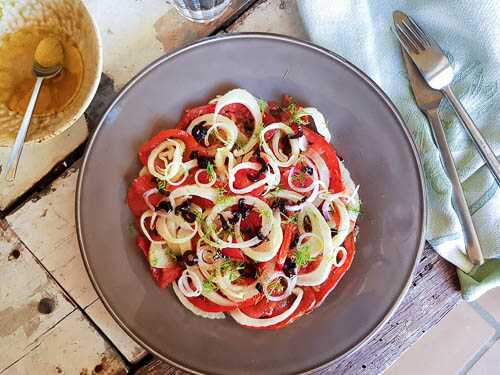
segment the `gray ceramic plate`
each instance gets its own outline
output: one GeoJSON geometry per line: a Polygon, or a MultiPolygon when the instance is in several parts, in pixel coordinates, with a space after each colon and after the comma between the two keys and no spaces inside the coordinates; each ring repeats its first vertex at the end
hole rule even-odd
{"type": "Polygon", "coordinates": [[[157,355],[177,366],[194,372],[225,374],[278,374],[303,372],[320,367],[360,347],[391,315],[407,290],[412,272],[422,249],[425,218],[424,190],[419,162],[409,134],[395,108],[379,88],[360,71],[342,58],[314,45],[280,36],[265,34],[240,34],[202,40],[158,60],[145,69],[125,87],[107,111],[89,143],[79,177],[77,200],[78,233],[83,257],[92,281],[107,308],[122,327],[141,344],[157,355]],[[126,189],[140,169],[136,155],[139,145],[161,128],[175,125],[185,107],[203,103],[215,95],[235,87],[246,88],[257,96],[277,100],[286,92],[301,102],[318,108],[329,120],[335,145],[357,183],[361,184],[360,195],[364,203],[364,213],[361,218],[358,251],[351,269],[322,306],[283,330],[268,332],[242,328],[231,320],[213,321],[197,317],[180,305],[170,290],[161,290],[154,284],[145,262],[128,230],[132,217],[125,203],[126,189]]]}

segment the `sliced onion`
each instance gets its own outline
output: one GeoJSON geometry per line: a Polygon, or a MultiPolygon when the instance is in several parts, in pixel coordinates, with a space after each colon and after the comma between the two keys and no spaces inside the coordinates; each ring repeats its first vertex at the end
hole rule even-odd
{"type": "Polygon", "coordinates": [[[182,273],[177,282],[179,289],[184,296],[189,297],[195,297],[200,296],[203,288],[202,283],[200,279],[196,273],[192,272],[188,269],[185,269],[182,273]],[[193,285],[194,289],[191,287],[190,280],[193,285]]]}
{"type": "Polygon", "coordinates": [[[187,185],[178,188],[171,192],[169,196],[170,204],[171,202],[172,207],[176,208],[176,199],[187,196],[191,196],[194,195],[214,202],[217,200],[218,194],[217,190],[213,188],[196,186],[197,185],[187,185]]]}
{"type": "Polygon", "coordinates": [[[238,164],[229,171],[229,187],[232,192],[236,194],[245,194],[250,192],[257,188],[265,185],[268,180],[267,175],[264,179],[259,180],[248,186],[240,189],[233,187],[236,180],[236,175],[238,171],[245,169],[249,169],[257,171],[261,169],[261,165],[257,163],[251,162],[247,162],[238,164]]]}
{"type": "Polygon", "coordinates": [[[229,313],[233,318],[236,322],[242,325],[253,327],[266,327],[274,325],[283,321],[292,315],[299,306],[303,296],[303,290],[300,288],[296,288],[291,292],[296,295],[296,298],[288,310],[274,317],[261,319],[253,318],[241,312],[241,310],[237,309],[229,313]]]}
{"type": "MultiPolygon", "coordinates": [[[[149,173],[158,178],[164,180],[167,178],[173,178],[179,171],[181,167],[182,163],[182,157],[184,152],[185,146],[183,142],[181,141],[171,139],[167,139],[166,141],[162,142],[157,146],[153,149],[148,157],[147,165],[149,173]],[[174,151],[172,155],[172,159],[171,163],[165,165],[165,169],[161,171],[158,171],[155,162],[160,153],[170,147],[174,147],[174,151]]],[[[161,159],[164,161],[166,159],[161,159]]]]}
{"type": "Polygon", "coordinates": [[[334,248],[330,228],[320,212],[312,203],[308,203],[299,214],[298,221],[299,229],[302,233],[304,230],[304,220],[305,216],[309,216],[311,222],[312,232],[318,235],[323,242],[323,251],[319,265],[311,272],[298,275],[297,285],[304,286],[313,286],[321,284],[327,279],[331,269],[332,263],[333,250],[334,248]]]}
{"type": "Polygon", "coordinates": [[[170,242],[176,244],[182,244],[189,240],[193,238],[197,232],[198,224],[196,221],[194,224],[194,228],[191,228],[189,224],[183,219],[176,215],[170,213],[166,215],[162,215],[157,219],[156,228],[160,236],[170,242]],[[177,237],[177,233],[171,233],[167,225],[167,220],[171,222],[175,222],[179,227],[186,229],[188,234],[183,237],[177,237]]]}
{"type": "Polygon", "coordinates": [[[311,159],[315,164],[319,173],[319,180],[323,183],[325,191],[329,189],[330,177],[330,172],[327,165],[324,160],[317,152],[312,149],[309,149],[306,154],[311,158],[311,159]]]}
{"type": "Polygon", "coordinates": [[[231,151],[225,148],[218,148],[215,155],[215,168],[220,179],[223,183],[229,175],[229,171],[234,167],[234,157],[231,151]],[[227,168],[226,165],[226,159],[227,161],[227,168]]]}
{"type": "Polygon", "coordinates": [[[338,267],[342,267],[342,266],[345,262],[347,259],[347,251],[344,246],[340,246],[336,248],[333,254],[333,266],[338,267]],[[342,257],[340,261],[336,260],[338,259],[338,254],[341,253],[342,255],[342,257]]]}
{"type": "MultiPolygon", "coordinates": [[[[267,236],[271,231],[273,224],[273,214],[272,210],[264,201],[252,196],[240,196],[234,196],[226,202],[215,205],[205,219],[208,227],[212,227],[215,217],[222,212],[236,203],[239,199],[243,199],[246,204],[252,206],[260,212],[262,213],[262,224],[261,231],[263,236],[267,236]]],[[[215,233],[210,233],[214,241],[209,243],[213,246],[220,248],[230,247],[233,248],[245,248],[254,246],[262,242],[257,236],[245,241],[237,242],[228,242],[223,240],[215,233]]],[[[204,233],[201,230],[200,237],[206,237],[204,233]]]]}
{"type": "Polygon", "coordinates": [[[256,282],[248,285],[238,285],[234,284],[230,281],[228,276],[222,276],[220,273],[220,269],[218,269],[217,272],[216,284],[219,286],[220,290],[226,297],[235,302],[240,302],[251,298],[259,293],[257,289],[255,288],[256,282]]]}
{"type": "Polygon", "coordinates": [[[148,260],[151,267],[158,268],[166,268],[172,266],[175,262],[167,254],[167,250],[163,246],[163,245],[156,242],[150,244],[148,256],[148,260]]]}
{"type": "Polygon", "coordinates": [[[288,177],[288,183],[291,188],[296,191],[302,193],[308,192],[314,189],[315,185],[314,182],[319,180],[318,179],[318,174],[316,168],[316,166],[306,157],[303,158],[303,159],[305,163],[308,167],[312,168],[313,172],[313,173],[312,177],[313,181],[309,186],[303,188],[301,187],[296,186],[293,181],[293,176],[295,173],[296,166],[294,165],[290,170],[288,177]]]}
{"type": "Polygon", "coordinates": [[[268,131],[274,130],[283,131],[287,135],[291,135],[295,132],[288,126],[283,123],[274,123],[264,127],[260,134],[260,143],[262,148],[267,155],[280,167],[288,167],[294,163],[297,159],[300,152],[297,139],[290,139],[291,151],[291,155],[284,160],[280,160],[280,156],[284,156],[280,150],[280,155],[276,155],[266,142],[265,135],[268,131]]]}
{"type": "Polygon", "coordinates": [[[299,117],[307,116],[311,116],[313,118],[317,133],[323,136],[328,143],[331,139],[331,135],[328,129],[324,116],[316,108],[308,107],[301,109],[298,113],[299,117]]]}
{"type": "Polygon", "coordinates": [[[309,239],[313,239],[313,238],[319,242],[319,246],[317,246],[313,249],[311,249],[311,256],[315,257],[322,253],[323,247],[323,242],[321,238],[315,233],[309,232],[305,232],[307,233],[303,233],[299,236],[297,244],[297,248],[304,244],[303,243],[309,239]]]}
{"type": "MultiPolygon", "coordinates": [[[[236,307],[236,303],[226,298],[215,291],[210,291],[202,290],[202,295],[210,301],[217,304],[221,306],[225,306],[236,307]]],[[[204,280],[205,279],[203,275],[202,276],[201,268],[195,266],[190,268],[190,270],[198,276],[200,280],[204,280]]]]}
{"type": "Polygon", "coordinates": [[[274,192],[269,192],[268,194],[274,196],[272,197],[280,198],[293,201],[294,202],[299,201],[304,198],[301,194],[290,190],[285,189],[274,192]]]}
{"type": "Polygon", "coordinates": [[[311,203],[315,201],[319,194],[320,188],[321,187],[323,186],[321,181],[317,180],[318,181],[314,181],[311,185],[314,185],[313,190],[310,195],[305,201],[297,205],[289,206],[285,206],[286,209],[290,211],[299,211],[303,209],[306,204],[311,203]]]}
{"type": "Polygon", "coordinates": [[[235,151],[235,156],[240,156],[245,154],[251,150],[259,140],[258,135],[262,126],[262,114],[261,114],[257,99],[247,91],[242,89],[233,89],[218,99],[214,113],[215,121],[216,123],[218,120],[219,112],[226,106],[230,104],[237,103],[244,105],[251,113],[254,119],[254,129],[252,135],[246,144],[240,149],[235,151]]]}
{"type": "Polygon", "coordinates": [[[190,302],[182,293],[176,283],[172,283],[173,288],[174,292],[183,306],[196,315],[206,318],[213,319],[225,319],[225,314],[221,313],[206,312],[200,309],[190,302]]]}
{"type": "MultiPolygon", "coordinates": [[[[283,232],[281,226],[281,215],[279,211],[273,212],[273,221],[271,230],[268,237],[268,241],[263,242],[257,246],[253,247],[242,247],[241,250],[245,255],[257,262],[265,262],[270,260],[275,257],[279,250],[283,240],[283,232]]],[[[234,227],[236,238],[238,241],[242,241],[242,237],[240,229],[240,221],[234,227]]]]}
{"type": "Polygon", "coordinates": [[[277,271],[268,276],[266,275],[262,284],[263,288],[263,292],[267,299],[271,301],[279,301],[288,298],[291,294],[295,286],[297,280],[296,276],[291,278],[287,277],[282,271],[277,271]],[[287,282],[287,287],[285,291],[281,295],[277,296],[273,295],[269,292],[269,286],[274,282],[279,279],[283,279],[287,282]]]}
{"type": "Polygon", "coordinates": [[[153,188],[153,189],[148,190],[143,194],[143,198],[146,204],[150,210],[154,212],[155,211],[155,207],[150,203],[149,198],[151,195],[159,192],[157,188],[153,188]]]}
{"type": "MultiPolygon", "coordinates": [[[[145,226],[145,219],[149,217],[153,217],[154,213],[150,210],[147,210],[141,215],[140,222],[141,229],[143,233],[146,237],[151,243],[155,243],[162,244],[166,242],[164,241],[156,241],[152,239],[148,231],[145,226]]],[[[158,214],[159,218],[160,217],[164,216],[162,214],[158,214]]]]}
{"type": "Polygon", "coordinates": [[[208,174],[205,170],[200,169],[200,170],[197,171],[194,176],[195,182],[198,186],[203,187],[209,187],[213,186],[216,181],[216,176],[214,175],[209,175],[209,181],[206,183],[204,183],[200,182],[199,177],[200,173],[204,172],[208,174]]]}

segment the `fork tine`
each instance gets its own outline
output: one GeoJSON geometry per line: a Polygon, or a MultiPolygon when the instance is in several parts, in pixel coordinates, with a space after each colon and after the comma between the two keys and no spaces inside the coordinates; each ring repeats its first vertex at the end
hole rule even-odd
{"type": "Polygon", "coordinates": [[[396,25],[396,29],[404,36],[406,41],[407,41],[407,45],[413,49],[413,53],[417,53],[417,55],[422,48],[421,47],[418,43],[416,43],[415,39],[410,36],[407,32],[407,31],[402,28],[401,25],[397,24],[396,25]]]}
{"type": "Polygon", "coordinates": [[[408,54],[413,53],[411,52],[410,51],[409,46],[406,44],[409,43],[405,40],[403,38],[393,27],[390,27],[391,30],[394,34],[398,40],[400,44],[408,54]]]}
{"type": "Polygon", "coordinates": [[[414,43],[418,46],[420,50],[424,50],[425,48],[424,42],[422,41],[420,36],[417,33],[406,21],[407,20],[402,20],[401,23],[402,27],[401,28],[407,31],[407,32],[414,43]]]}
{"type": "Polygon", "coordinates": [[[419,39],[423,46],[426,47],[430,47],[431,45],[430,39],[427,35],[415,21],[409,16],[408,17],[409,24],[404,21],[405,25],[411,29],[419,39]]]}

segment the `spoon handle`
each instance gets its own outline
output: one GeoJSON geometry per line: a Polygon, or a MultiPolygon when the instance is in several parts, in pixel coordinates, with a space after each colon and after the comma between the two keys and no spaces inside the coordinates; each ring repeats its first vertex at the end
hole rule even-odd
{"type": "Polygon", "coordinates": [[[28,104],[27,108],[20,127],[17,134],[15,142],[11,151],[9,159],[7,163],[6,168],[5,179],[8,181],[14,181],[15,179],[18,164],[22,151],[27,132],[29,127],[32,115],[38,96],[44,77],[37,77],[30,100],[28,104]]]}

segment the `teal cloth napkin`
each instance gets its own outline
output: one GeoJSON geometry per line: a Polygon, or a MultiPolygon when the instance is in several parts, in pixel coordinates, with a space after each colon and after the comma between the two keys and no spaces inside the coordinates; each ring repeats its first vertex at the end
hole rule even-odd
{"type": "Polygon", "coordinates": [[[341,55],[362,69],[386,92],[398,108],[411,132],[419,153],[425,173],[428,201],[428,222],[426,238],[439,254],[458,267],[458,272],[464,298],[468,300],[474,300],[486,291],[500,284],[500,190],[480,156],[448,104],[444,101],[440,111],[447,138],[454,157],[486,261],[482,267],[473,267],[464,253],[464,243],[460,225],[451,203],[451,185],[440,162],[438,151],[432,140],[428,123],[416,106],[410,90],[398,43],[390,28],[392,24],[392,11],[399,9],[411,15],[441,46],[452,62],[456,75],[453,87],[480,130],[496,154],[500,154],[500,98],[498,91],[500,52],[500,2],[496,0],[416,0],[412,1],[392,0],[304,0],[297,2],[307,33],[312,41],[341,55]]]}

